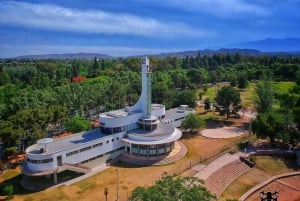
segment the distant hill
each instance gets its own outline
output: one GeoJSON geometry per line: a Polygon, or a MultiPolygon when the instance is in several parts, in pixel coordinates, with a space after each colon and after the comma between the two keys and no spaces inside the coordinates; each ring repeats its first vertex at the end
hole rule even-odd
{"type": "Polygon", "coordinates": [[[96,53],[67,53],[65,54],[55,54],[37,55],[27,55],[15,57],[17,59],[88,59],[101,58],[105,59],[108,58],[113,58],[109,55],[96,53]]]}
{"type": "Polygon", "coordinates": [[[252,49],[246,49],[230,48],[232,49],[226,48],[220,48],[222,49],[214,50],[208,50],[210,49],[203,50],[187,51],[179,52],[163,53],[152,55],[150,56],[154,56],[159,58],[172,57],[178,57],[183,58],[187,56],[195,56],[199,54],[202,55],[210,55],[222,53],[227,54],[232,54],[239,53],[245,55],[258,55],[262,54],[262,52],[252,49]]]}
{"type": "MultiPolygon", "coordinates": [[[[244,42],[225,46],[223,48],[215,50],[208,49],[202,50],[187,51],[177,52],[170,52],[150,55],[148,56],[153,56],[158,58],[175,57],[183,58],[187,56],[193,57],[199,54],[202,55],[210,55],[222,53],[227,54],[232,54],[239,53],[245,55],[249,55],[254,56],[264,54],[276,55],[283,54],[300,55],[300,39],[296,38],[287,38],[283,39],[268,39],[248,42],[244,42]]],[[[27,55],[15,57],[17,59],[85,59],[104,58],[104,59],[109,58],[113,58],[112,56],[104,54],[94,53],[72,53],[68,54],[58,54],[36,55],[27,55]]],[[[132,55],[131,57],[140,57],[144,55],[132,55]]]]}
{"type": "Polygon", "coordinates": [[[295,52],[299,54],[300,52],[300,38],[287,38],[279,39],[269,38],[267,39],[254,41],[237,43],[226,46],[226,48],[243,48],[254,49],[265,52],[282,52],[295,53],[295,52]]]}

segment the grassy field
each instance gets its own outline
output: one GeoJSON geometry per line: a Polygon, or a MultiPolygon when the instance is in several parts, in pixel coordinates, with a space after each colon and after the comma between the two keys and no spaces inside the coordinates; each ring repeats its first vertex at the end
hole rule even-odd
{"type": "Polygon", "coordinates": [[[273,86],[275,91],[277,94],[281,94],[289,92],[290,89],[296,85],[296,83],[294,82],[273,82],[273,86]]]}
{"type": "MultiPolygon", "coordinates": [[[[242,103],[243,106],[246,107],[253,107],[254,105],[254,101],[256,97],[255,88],[256,83],[251,82],[250,84],[249,82],[249,87],[245,89],[239,90],[240,92],[242,103]]],[[[294,85],[295,87],[295,82],[273,82],[273,86],[276,93],[279,94],[287,93],[294,85]]],[[[213,87],[209,87],[207,91],[204,95],[203,99],[208,98],[211,100],[214,100],[218,90],[222,87],[220,86],[211,86],[213,87]]]]}
{"type": "Polygon", "coordinates": [[[264,181],[268,178],[272,176],[295,171],[294,165],[293,167],[291,161],[287,160],[275,159],[271,157],[267,156],[259,156],[261,157],[256,157],[256,164],[254,168],[253,168],[248,172],[240,177],[229,185],[222,194],[220,198],[220,200],[226,200],[225,198],[237,199],[240,197],[249,190],[256,185],[264,181]]]}

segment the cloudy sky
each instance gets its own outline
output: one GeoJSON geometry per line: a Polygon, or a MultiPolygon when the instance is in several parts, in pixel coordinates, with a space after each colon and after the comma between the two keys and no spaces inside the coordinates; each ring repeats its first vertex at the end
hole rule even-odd
{"type": "Polygon", "coordinates": [[[193,50],[208,48],[215,48],[225,45],[246,41],[261,40],[267,38],[273,38],[300,37],[300,0],[40,0],[14,1],[0,0],[0,58],[22,55],[35,54],[91,52],[108,54],[114,56],[123,56],[139,54],[148,54],[172,51],[193,50]]]}

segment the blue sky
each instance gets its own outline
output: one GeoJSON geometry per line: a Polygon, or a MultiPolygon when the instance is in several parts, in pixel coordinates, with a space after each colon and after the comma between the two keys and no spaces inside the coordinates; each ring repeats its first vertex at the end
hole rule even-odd
{"type": "Polygon", "coordinates": [[[46,0],[10,1],[0,0],[0,57],[10,57],[19,55],[61,53],[92,52],[108,54],[114,56],[123,56],[141,54],[149,54],[174,51],[195,50],[207,48],[215,48],[225,45],[246,41],[261,40],[267,38],[273,38],[300,37],[300,0],[126,0],[46,0]]]}

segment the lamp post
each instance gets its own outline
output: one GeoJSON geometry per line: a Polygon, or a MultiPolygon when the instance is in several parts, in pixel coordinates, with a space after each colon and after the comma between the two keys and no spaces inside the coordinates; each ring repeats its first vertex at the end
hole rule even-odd
{"type": "Polygon", "coordinates": [[[116,197],[116,201],[119,201],[119,196],[118,192],[119,194],[118,189],[118,169],[116,169],[117,185],[116,191],[117,189],[116,197]]]}
{"type": "Polygon", "coordinates": [[[109,192],[107,186],[104,190],[104,193],[106,201],[107,201],[107,196],[109,192]]]}

